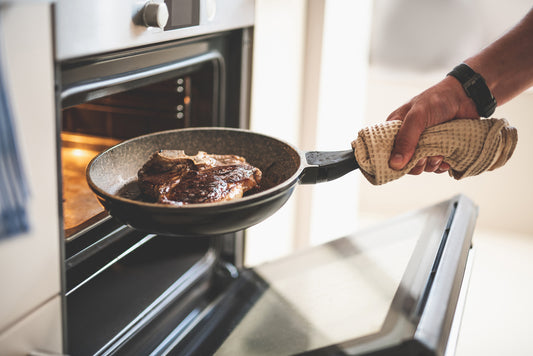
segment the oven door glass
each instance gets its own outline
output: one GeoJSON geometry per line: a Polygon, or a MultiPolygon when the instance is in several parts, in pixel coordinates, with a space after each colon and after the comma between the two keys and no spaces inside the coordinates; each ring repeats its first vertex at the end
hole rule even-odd
{"type": "Polygon", "coordinates": [[[321,354],[361,355],[386,350],[403,354],[440,354],[445,350],[466,266],[477,209],[467,198],[460,196],[450,200],[397,218],[370,229],[243,272],[238,281],[197,328],[196,332],[188,336],[191,341],[173,345],[172,355],[186,353],[192,347],[201,354],[232,355],[256,355],[321,354]]]}

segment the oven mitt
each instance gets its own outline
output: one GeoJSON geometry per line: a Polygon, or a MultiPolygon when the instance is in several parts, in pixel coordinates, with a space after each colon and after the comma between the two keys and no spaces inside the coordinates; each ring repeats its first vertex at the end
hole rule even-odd
{"type": "Polygon", "coordinates": [[[369,182],[375,185],[380,185],[397,179],[408,173],[420,159],[430,156],[443,156],[445,162],[450,165],[449,175],[458,180],[467,177],[477,175],[487,170],[491,171],[505,164],[511,156],[516,146],[517,140],[517,130],[504,119],[489,118],[491,119],[458,119],[446,122],[426,129],[422,134],[414,154],[412,158],[404,169],[397,171],[390,168],[388,162],[396,135],[401,125],[401,121],[389,121],[367,127],[359,131],[358,137],[352,144],[356,158],[362,172],[369,182]]]}

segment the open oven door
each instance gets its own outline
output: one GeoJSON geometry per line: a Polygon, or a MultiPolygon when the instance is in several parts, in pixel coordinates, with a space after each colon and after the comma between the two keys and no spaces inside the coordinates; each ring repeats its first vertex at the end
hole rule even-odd
{"type": "Polygon", "coordinates": [[[458,196],[424,209],[406,214],[369,229],[261,266],[242,271],[228,289],[203,311],[203,317],[187,332],[178,337],[171,337],[159,346],[158,353],[178,355],[198,354],[233,355],[443,355],[454,353],[472,258],[471,241],[477,215],[477,207],[466,197],[458,196]]]}

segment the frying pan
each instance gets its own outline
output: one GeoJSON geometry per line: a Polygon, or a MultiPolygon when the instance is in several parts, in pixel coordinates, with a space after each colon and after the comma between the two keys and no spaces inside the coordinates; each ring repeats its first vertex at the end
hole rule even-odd
{"type": "Polygon", "coordinates": [[[301,151],[289,144],[269,136],[242,129],[216,128],[191,128],[158,132],[130,139],[110,148],[96,156],[88,165],[86,175],[88,183],[100,202],[111,215],[126,224],[143,231],[165,235],[181,236],[217,235],[238,231],[259,223],[274,213],[288,200],[297,184],[311,184],[333,180],[359,167],[351,150],[331,152],[301,151]],[[260,191],[240,199],[224,202],[195,204],[176,206],[143,201],[137,183],[137,172],[154,152],[162,149],[175,149],[184,150],[186,154],[194,155],[199,151],[215,154],[232,154],[242,156],[251,164],[259,168],[263,173],[260,191]]]}

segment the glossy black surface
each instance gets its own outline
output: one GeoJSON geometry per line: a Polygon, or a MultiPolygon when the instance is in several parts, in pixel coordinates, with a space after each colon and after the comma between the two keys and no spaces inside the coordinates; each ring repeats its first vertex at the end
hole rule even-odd
{"type": "Polygon", "coordinates": [[[460,196],[444,202],[382,222],[374,227],[241,272],[240,276],[192,332],[175,345],[170,354],[175,355],[193,354],[227,356],[240,355],[268,356],[281,355],[414,355],[445,355],[452,351],[447,345],[456,343],[451,334],[451,324],[460,323],[462,310],[457,307],[459,291],[466,289],[465,274],[477,209],[467,198],[460,196]]]}
{"type": "MultiPolygon", "coordinates": [[[[148,327],[158,315],[165,318],[172,318],[169,328],[174,328],[191,310],[205,302],[206,290],[213,287],[210,281],[211,270],[215,268],[213,262],[201,262],[208,250],[209,239],[205,238],[194,241],[157,236],[148,237],[142,242],[122,250],[115,250],[115,257],[109,258],[113,250],[108,247],[67,270],[67,282],[69,289],[67,293],[68,343],[68,353],[72,355],[92,355],[107,344],[106,349],[124,348],[123,344],[138,345],[134,338],[142,338],[143,348],[149,348],[162,341],[166,335],[162,324],[158,324],[158,333],[148,337],[143,329],[148,327]],[[199,262],[207,266],[202,269],[197,268],[194,283],[182,276],[199,262]],[[121,340],[121,335],[129,332],[131,341],[121,340]],[[152,313],[152,318],[140,318],[143,314],[152,313]],[[166,301],[160,296],[175,294],[166,301]],[[125,251],[130,251],[126,256],[121,255],[125,251]],[[169,311],[179,309],[179,313],[169,311]]],[[[117,243],[123,246],[138,236],[133,231],[131,237],[125,236],[117,243]]]]}

